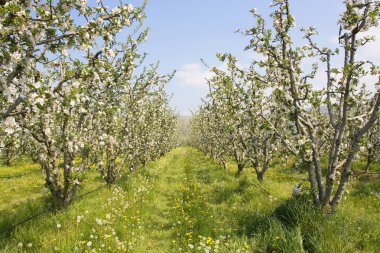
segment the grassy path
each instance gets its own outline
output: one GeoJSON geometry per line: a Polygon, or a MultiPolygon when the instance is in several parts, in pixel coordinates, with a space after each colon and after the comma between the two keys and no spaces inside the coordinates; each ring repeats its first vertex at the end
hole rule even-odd
{"type": "MultiPolygon", "coordinates": [[[[369,225],[371,221],[357,217],[355,213],[349,214],[350,218],[345,217],[347,213],[338,214],[332,219],[323,220],[320,214],[315,212],[308,199],[291,199],[291,187],[298,181],[303,179],[304,175],[293,175],[286,171],[280,172],[271,170],[263,184],[257,181],[252,170],[247,169],[242,177],[236,178],[234,172],[226,173],[221,166],[212,161],[200,152],[190,147],[181,147],[174,150],[150,166],[156,168],[155,180],[149,199],[144,207],[147,217],[147,225],[143,231],[146,241],[143,247],[136,248],[134,252],[219,252],[223,253],[232,252],[324,252],[328,249],[334,248],[336,252],[358,252],[358,245],[366,245],[364,252],[376,252],[380,247],[378,240],[370,242],[364,237],[360,238],[351,228],[352,224],[345,224],[348,219],[352,219],[361,226],[366,226],[367,234],[373,240],[378,236],[379,230],[369,225]],[[343,231],[351,230],[351,236],[344,236],[343,231]],[[339,227],[335,224],[344,224],[339,227]]],[[[370,220],[374,221],[378,215],[373,215],[370,220]]],[[[231,166],[232,170],[236,170],[235,166],[231,166]]]]}
{"type": "Polygon", "coordinates": [[[181,183],[181,180],[184,175],[184,166],[187,158],[188,150],[184,148],[178,148],[151,165],[160,174],[155,176],[156,180],[150,194],[148,204],[144,207],[147,218],[147,225],[143,233],[145,238],[149,243],[139,247],[140,252],[171,252],[171,249],[173,237],[173,232],[171,228],[171,212],[173,208],[173,204],[172,200],[181,183]]]}
{"type": "Polygon", "coordinates": [[[201,252],[230,252],[238,250],[238,252],[245,252],[250,248],[244,240],[235,240],[233,244],[229,235],[236,230],[232,228],[234,221],[225,215],[230,215],[231,211],[229,207],[230,203],[223,202],[236,194],[246,186],[231,183],[237,179],[225,173],[218,165],[211,161],[198,151],[188,147],[179,147],[149,166],[153,173],[155,179],[146,204],[143,208],[147,223],[142,232],[145,241],[150,243],[140,243],[134,252],[190,252],[195,250],[201,252]],[[232,189],[219,190],[230,179],[229,185],[232,189]],[[214,177],[214,173],[219,173],[218,177],[214,177]],[[222,215],[221,211],[228,212],[222,215]]]}
{"type": "MultiPolygon", "coordinates": [[[[290,169],[277,164],[270,170],[264,182],[259,184],[252,169],[247,169],[238,179],[234,173],[237,167],[230,163],[231,172],[227,174],[222,167],[197,150],[190,147],[178,147],[164,156],[133,173],[124,175],[112,189],[106,188],[73,202],[70,207],[59,212],[49,212],[20,226],[9,234],[0,235],[0,252],[126,252],[141,253],[202,252],[206,253],[217,252],[221,253],[278,252],[380,252],[380,226],[374,226],[380,218],[380,205],[378,201],[378,183],[352,186],[352,192],[335,216],[327,218],[313,208],[308,198],[291,198],[291,188],[295,182],[302,180],[305,174],[296,174],[290,169]]],[[[23,194],[19,193],[12,195],[7,191],[3,196],[0,224],[11,223],[15,215],[20,219],[30,216],[35,210],[31,207],[22,203],[23,194]],[[17,210],[12,210],[13,206],[12,201],[17,201],[20,197],[20,204],[17,210]]],[[[95,180],[96,172],[91,172],[85,188],[99,182],[95,180]]],[[[2,180],[8,185],[13,181],[2,180]]],[[[39,185],[37,179],[34,184],[39,185]]]]}

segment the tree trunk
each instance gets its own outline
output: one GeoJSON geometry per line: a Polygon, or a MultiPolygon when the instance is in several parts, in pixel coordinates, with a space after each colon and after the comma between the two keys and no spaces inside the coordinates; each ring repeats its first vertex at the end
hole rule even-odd
{"type": "MultiPolygon", "coordinates": [[[[316,131],[312,126],[308,126],[308,131],[309,137],[312,143],[311,148],[312,161],[313,165],[314,173],[313,173],[309,175],[313,175],[314,182],[312,182],[312,184],[316,183],[315,184],[317,190],[319,203],[322,203],[325,198],[326,193],[323,181],[322,169],[321,166],[319,148],[319,143],[317,137],[316,131]]],[[[309,168],[310,170],[310,165],[309,168]]]]}
{"type": "Polygon", "coordinates": [[[11,166],[12,160],[12,159],[7,156],[6,159],[6,164],[7,166],[11,166]]]}
{"type": "Polygon", "coordinates": [[[63,194],[61,189],[57,189],[56,191],[52,192],[54,202],[54,206],[59,209],[61,209],[67,207],[73,200],[78,188],[75,184],[70,190],[63,194]]]}
{"type": "Polygon", "coordinates": [[[365,171],[367,173],[369,173],[370,166],[372,163],[373,159],[372,152],[373,148],[369,148],[368,151],[366,164],[365,171]]]}
{"type": "Polygon", "coordinates": [[[269,166],[271,159],[271,158],[266,155],[264,164],[262,169],[260,169],[260,163],[258,160],[256,163],[255,169],[257,177],[257,179],[261,182],[263,181],[264,177],[265,174],[269,167],[269,166]]]}
{"type": "Polygon", "coordinates": [[[7,166],[11,166],[13,160],[12,157],[11,146],[10,148],[9,146],[5,148],[5,162],[7,166]]]}
{"type": "Polygon", "coordinates": [[[222,162],[225,171],[228,172],[229,170],[228,169],[228,165],[226,160],[222,159],[221,160],[221,164],[222,162]]]}
{"type": "Polygon", "coordinates": [[[115,160],[114,158],[107,161],[107,166],[105,180],[107,184],[109,187],[114,184],[116,180],[117,174],[115,170],[115,160]]]}
{"type": "Polygon", "coordinates": [[[257,170],[256,171],[257,179],[261,182],[262,182],[264,178],[264,174],[261,172],[257,170]]]}
{"type": "Polygon", "coordinates": [[[244,164],[239,163],[238,166],[237,175],[241,175],[245,166],[244,164]]]}
{"type": "Polygon", "coordinates": [[[314,165],[312,162],[309,162],[308,165],[308,175],[311,188],[311,190],[313,197],[315,203],[320,203],[320,201],[318,193],[318,189],[315,172],[314,165]]]}
{"type": "Polygon", "coordinates": [[[350,176],[352,173],[351,169],[355,154],[356,154],[360,140],[360,136],[356,136],[353,141],[352,148],[351,146],[351,151],[348,155],[346,159],[340,181],[338,188],[334,197],[330,202],[330,206],[334,211],[341,200],[343,195],[350,176]]]}
{"type": "Polygon", "coordinates": [[[51,192],[54,206],[59,209],[66,207],[71,203],[76,193],[78,188],[78,184],[71,184],[71,178],[72,162],[71,158],[65,155],[63,167],[64,171],[63,176],[64,176],[63,181],[63,185],[60,181],[60,176],[56,162],[54,158],[55,156],[49,151],[49,158],[45,161],[40,160],[41,167],[45,173],[46,177],[45,178],[46,184],[50,191],[51,192]]]}
{"type": "Polygon", "coordinates": [[[136,170],[137,164],[135,161],[133,161],[130,166],[130,172],[132,172],[136,170]]]}
{"type": "Polygon", "coordinates": [[[31,154],[31,158],[33,162],[33,163],[37,163],[38,161],[38,155],[37,155],[34,153],[31,154]]]}

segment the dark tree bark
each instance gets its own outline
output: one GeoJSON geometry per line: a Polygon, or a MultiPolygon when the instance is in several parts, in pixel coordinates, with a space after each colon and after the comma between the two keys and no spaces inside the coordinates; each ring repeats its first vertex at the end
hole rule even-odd
{"type": "Polygon", "coordinates": [[[241,175],[245,166],[244,164],[238,163],[237,167],[238,165],[237,175],[241,175]]]}

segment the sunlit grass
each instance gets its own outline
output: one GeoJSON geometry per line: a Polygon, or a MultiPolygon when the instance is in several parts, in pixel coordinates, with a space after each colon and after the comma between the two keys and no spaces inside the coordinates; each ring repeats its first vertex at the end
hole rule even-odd
{"type": "MultiPolygon", "coordinates": [[[[120,179],[114,188],[103,188],[82,198],[78,198],[68,208],[58,212],[50,211],[16,228],[9,233],[0,235],[0,251],[5,252],[214,252],[372,252],[380,252],[380,182],[373,179],[368,182],[356,180],[351,181],[344,199],[335,215],[327,214],[315,207],[306,194],[297,198],[291,197],[291,189],[296,182],[301,182],[306,190],[308,186],[305,173],[296,173],[289,167],[277,164],[269,170],[263,182],[259,182],[255,177],[253,169],[247,168],[239,178],[235,176],[236,166],[230,163],[230,173],[225,172],[222,166],[211,160],[195,149],[188,147],[180,147],[133,173],[128,173],[120,179]]],[[[1,190],[6,193],[0,196],[2,210],[0,219],[1,229],[49,207],[49,194],[43,191],[43,175],[39,172],[20,178],[2,181],[1,190]]],[[[86,177],[79,195],[105,184],[96,171],[90,171],[86,177]]],[[[26,171],[35,165],[25,162],[26,171]]],[[[18,174],[23,169],[16,169],[18,174]]]]}

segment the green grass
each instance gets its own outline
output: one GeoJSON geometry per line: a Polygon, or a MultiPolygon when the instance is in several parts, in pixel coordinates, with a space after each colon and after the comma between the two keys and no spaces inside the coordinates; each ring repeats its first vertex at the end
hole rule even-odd
{"type": "MultiPolygon", "coordinates": [[[[70,207],[58,212],[50,211],[18,227],[10,233],[0,235],[0,252],[106,252],[272,252],[380,252],[380,181],[371,180],[367,182],[352,179],[345,197],[336,214],[327,215],[312,203],[306,193],[296,198],[291,196],[291,189],[296,182],[303,182],[303,186],[307,188],[306,176],[280,164],[276,164],[269,170],[262,184],[257,180],[252,169],[247,168],[239,178],[235,177],[236,165],[230,165],[230,173],[195,149],[188,147],[179,147],[157,161],[149,163],[146,168],[139,168],[136,172],[126,175],[111,189],[105,188],[74,201],[70,207]]],[[[9,227],[13,223],[24,219],[48,206],[49,195],[43,192],[43,177],[39,172],[16,179],[2,180],[0,200],[0,228],[9,227]]],[[[89,172],[79,195],[103,184],[96,172],[89,172]]],[[[27,171],[34,165],[26,161],[15,166],[14,173],[23,172],[22,167],[27,171]]]]}

